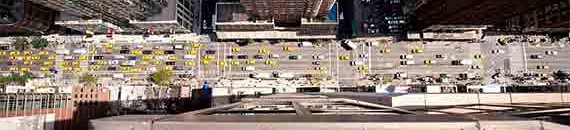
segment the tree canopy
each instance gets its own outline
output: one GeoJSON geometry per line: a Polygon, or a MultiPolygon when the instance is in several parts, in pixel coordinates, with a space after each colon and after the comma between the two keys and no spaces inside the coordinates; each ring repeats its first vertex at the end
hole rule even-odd
{"type": "Polygon", "coordinates": [[[32,78],[32,75],[29,73],[22,73],[24,74],[18,73],[12,73],[11,75],[7,76],[0,76],[0,84],[8,84],[15,83],[19,85],[25,85],[28,81],[28,80],[32,78]]]}
{"type": "Polygon", "coordinates": [[[88,84],[89,85],[93,85],[97,83],[98,81],[96,77],[94,75],[90,74],[85,74],[81,76],[79,80],[80,83],[88,84]]]}
{"type": "Polygon", "coordinates": [[[154,72],[150,75],[151,81],[159,85],[163,85],[166,86],[170,84],[173,78],[173,72],[170,70],[162,68],[154,72]]]}
{"type": "Polygon", "coordinates": [[[36,37],[38,38],[33,38],[31,42],[33,48],[44,48],[48,46],[49,42],[46,38],[36,37]]]}

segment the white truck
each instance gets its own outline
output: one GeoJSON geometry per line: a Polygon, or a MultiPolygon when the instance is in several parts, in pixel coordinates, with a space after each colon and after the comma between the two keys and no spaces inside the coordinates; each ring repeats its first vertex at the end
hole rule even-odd
{"type": "Polygon", "coordinates": [[[473,63],[473,61],[471,60],[461,60],[460,63],[462,65],[472,65],[473,63]]]}
{"type": "Polygon", "coordinates": [[[241,69],[244,71],[254,71],[255,69],[255,67],[253,66],[246,66],[241,69]]]}
{"type": "Polygon", "coordinates": [[[301,47],[311,47],[314,45],[310,42],[304,41],[306,42],[300,42],[298,46],[301,47]]]}
{"type": "Polygon", "coordinates": [[[357,45],[350,40],[344,40],[341,42],[341,47],[342,45],[345,49],[349,50],[352,50],[357,48],[357,45]]]}
{"type": "Polygon", "coordinates": [[[250,76],[253,78],[258,78],[262,79],[267,78],[271,78],[272,76],[272,74],[270,73],[255,73],[250,76]]]}
{"type": "Polygon", "coordinates": [[[294,76],[294,74],[292,73],[278,73],[275,75],[279,78],[293,78],[294,76]]]}

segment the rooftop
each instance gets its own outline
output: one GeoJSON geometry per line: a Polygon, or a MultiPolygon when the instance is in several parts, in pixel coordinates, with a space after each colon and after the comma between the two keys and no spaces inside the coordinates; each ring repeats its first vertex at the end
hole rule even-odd
{"type": "MultiPolygon", "coordinates": [[[[485,129],[569,129],[570,127],[542,120],[535,120],[534,115],[554,115],[558,117],[570,112],[568,105],[563,103],[542,103],[526,104],[522,103],[498,104],[477,104],[440,106],[417,108],[401,108],[382,105],[355,99],[360,98],[389,97],[398,97],[406,95],[387,95],[365,94],[361,97],[357,94],[345,93],[331,93],[336,96],[316,94],[282,94],[266,96],[259,98],[246,98],[239,102],[191,112],[176,115],[162,116],[123,116],[98,119],[91,121],[94,130],[98,130],[126,128],[138,130],[149,130],[155,128],[154,130],[175,130],[188,128],[199,129],[318,129],[400,129],[430,129],[439,130],[446,129],[453,130],[462,129],[466,130],[485,129]]],[[[551,118],[553,122],[562,123],[551,118]]]]}

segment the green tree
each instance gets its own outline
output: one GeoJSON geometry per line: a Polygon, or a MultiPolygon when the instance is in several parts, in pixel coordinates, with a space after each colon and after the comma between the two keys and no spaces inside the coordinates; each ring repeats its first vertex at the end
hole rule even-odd
{"type": "Polygon", "coordinates": [[[154,72],[150,75],[151,81],[159,85],[168,86],[171,82],[173,78],[173,72],[170,70],[168,70],[163,68],[161,69],[160,69],[155,72],[154,72]]]}
{"type": "Polygon", "coordinates": [[[12,77],[13,82],[17,83],[19,85],[25,85],[31,78],[32,80],[32,74],[30,73],[14,73],[13,72],[12,77]]]}
{"type": "Polygon", "coordinates": [[[37,49],[41,48],[42,49],[48,46],[49,43],[47,39],[46,38],[36,37],[37,38],[33,38],[31,42],[32,47],[37,49]]]}
{"type": "Polygon", "coordinates": [[[0,84],[5,84],[3,85],[9,84],[13,81],[12,76],[0,76],[0,84]]]}
{"type": "Polygon", "coordinates": [[[98,81],[97,77],[93,76],[95,75],[89,74],[84,74],[80,77],[79,82],[81,83],[89,85],[93,85],[97,83],[98,81]]]}
{"type": "Polygon", "coordinates": [[[25,50],[29,48],[30,42],[28,42],[28,39],[24,37],[16,37],[11,39],[12,40],[12,44],[16,49],[21,51],[25,50]]]}

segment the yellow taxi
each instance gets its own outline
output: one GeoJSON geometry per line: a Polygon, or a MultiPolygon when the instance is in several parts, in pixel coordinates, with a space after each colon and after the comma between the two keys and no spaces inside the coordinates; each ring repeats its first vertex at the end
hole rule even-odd
{"type": "Polygon", "coordinates": [[[258,53],[263,54],[268,54],[269,52],[270,51],[266,48],[262,48],[258,50],[258,53]]]}
{"type": "Polygon", "coordinates": [[[143,55],[142,50],[131,50],[130,53],[136,55],[142,55],[142,53],[143,55]]]}
{"type": "Polygon", "coordinates": [[[482,57],[482,55],[480,54],[476,54],[475,56],[474,54],[474,59],[481,59],[482,57]]]}
{"type": "Polygon", "coordinates": [[[14,51],[12,52],[10,52],[9,55],[11,56],[15,56],[20,55],[20,52],[14,51]]]}
{"type": "Polygon", "coordinates": [[[128,71],[132,68],[130,67],[123,67],[125,66],[118,68],[122,71],[128,71]]]}
{"type": "Polygon", "coordinates": [[[59,65],[64,66],[68,66],[72,64],[69,62],[64,61],[59,63],[61,64],[59,65]]]}
{"type": "Polygon", "coordinates": [[[381,49],[380,52],[381,53],[390,53],[391,51],[391,49],[389,48],[383,48],[385,49],[381,49]]]}
{"type": "Polygon", "coordinates": [[[191,45],[193,48],[200,48],[202,45],[203,44],[195,43],[191,45]]]}
{"type": "Polygon", "coordinates": [[[342,55],[338,57],[340,58],[338,59],[343,60],[350,60],[350,57],[347,55],[342,55]]]}
{"type": "Polygon", "coordinates": [[[104,44],[104,48],[107,49],[113,49],[113,45],[109,43],[105,43],[107,44],[104,44]]]}
{"type": "Polygon", "coordinates": [[[267,65],[272,66],[276,65],[276,62],[271,60],[266,60],[265,63],[267,65]]]}
{"type": "Polygon", "coordinates": [[[158,55],[163,55],[164,53],[164,51],[156,50],[158,51],[153,51],[153,54],[158,55]]]}
{"type": "Polygon", "coordinates": [[[26,56],[25,55],[24,60],[32,60],[32,56],[26,56]]]}
{"type": "Polygon", "coordinates": [[[2,52],[4,51],[0,52],[0,56],[3,56],[7,54],[7,52],[2,52]]]}
{"type": "Polygon", "coordinates": [[[203,58],[206,60],[210,60],[215,58],[214,55],[205,55],[203,58]]]}
{"type": "Polygon", "coordinates": [[[241,63],[240,62],[236,60],[232,60],[234,61],[231,61],[231,64],[235,66],[237,66],[241,63]]]}
{"type": "Polygon", "coordinates": [[[155,60],[153,64],[156,65],[160,65],[161,63],[161,61],[159,60],[155,60]]]}
{"type": "Polygon", "coordinates": [[[193,61],[187,61],[186,60],[185,65],[190,66],[194,66],[197,64],[193,61]]]}
{"type": "Polygon", "coordinates": [[[87,60],[88,58],[88,56],[82,55],[77,58],[80,60],[87,60]]]}
{"type": "Polygon", "coordinates": [[[170,56],[169,55],[168,60],[177,60],[177,57],[173,55],[174,56],[170,56]]]}
{"type": "Polygon", "coordinates": [[[98,60],[97,62],[96,60],[96,64],[99,65],[106,65],[107,63],[107,61],[98,60]]]}
{"type": "Polygon", "coordinates": [[[257,64],[256,63],[256,61],[254,60],[248,60],[247,59],[246,64],[253,65],[257,64]]]}
{"type": "Polygon", "coordinates": [[[219,61],[216,63],[218,66],[222,66],[223,67],[227,65],[228,64],[224,61],[219,61]]]}
{"type": "Polygon", "coordinates": [[[413,48],[411,51],[411,53],[422,53],[425,52],[421,49],[417,48],[413,48]]]}
{"type": "Polygon", "coordinates": [[[358,71],[363,72],[364,72],[364,73],[369,71],[369,68],[366,66],[358,66],[357,69],[358,71]]]}
{"type": "Polygon", "coordinates": [[[173,71],[173,66],[165,66],[163,67],[162,68],[162,69],[171,71],[172,69],[173,71]]]}
{"type": "Polygon", "coordinates": [[[148,65],[150,63],[146,61],[140,61],[136,64],[143,65],[148,65]]]}
{"type": "Polygon", "coordinates": [[[71,65],[76,66],[80,64],[80,62],[78,61],[73,61],[71,64],[71,65]]]}
{"type": "Polygon", "coordinates": [[[80,72],[84,70],[81,68],[73,68],[74,73],[75,72],[80,72]]]}
{"type": "Polygon", "coordinates": [[[18,58],[15,56],[10,56],[10,60],[16,60],[18,58]]]}
{"type": "Polygon", "coordinates": [[[89,51],[88,54],[95,55],[93,54],[98,54],[98,52],[96,51],[89,51]]]}
{"type": "Polygon", "coordinates": [[[23,55],[31,55],[33,53],[30,51],[25,51],[24,50],[23,55]]]}
{"type": "Polygon", "coordinates": [[[435,61],[431,60],[424,60],[424,64],[427,65],[431,65],[435,63],[435,61]]]}
{"type": "Polygon", "coordinates": [[[291,52],[295,51],[295,49],[291,47],[287,46],[283,46],[283,51],[287,52],[291,52]]]}
{"type": "Polygon", "coordinates": [[[210,63],[210,61],[208,60],[202,60],[201,63],[202,64],[206,65],[210,63]]]}
{"type": "Polygon", "coordinates": [[[30,61],[24,61],[23,64],[27,66],[34,64],[30,61]]]}
{"type": "Polygon", "coordinates": [[[43,63],[42,61],[42,65],[46,66],[50,66],[53,65],[53,62],[48,61],[44,61],[43,63]]]}
{"type": "Polygon", "coordinates": [[[9,71],[17,71],[19,69],[16,67],[11,67],[10,66],[9,71]]]}
{"type": "Polygon", "coordinates": [[[129,72],[133,73],[137,73],[141,71],[141,69],[139,68],[134,68],[134,67],[130,69],[129,72]]]}
{"type": "Polygon", "coordinates": [[[72,71],[74,69],[71,67],[65,67],[64,66],[63,71],[72,71]]]}
{"type": "Polygon", "coordinates": [[[56,56],[48,56],[48,60],[55,60],[56,58],[56,56]]]}
{"type": "Polygon", "coordinates": [[[323,71],[327,69],[326,67],[315,67],[314,70],[323,71]]]}
{"type": "Polygon", "coordinates": [[[31,59],[34,60],[39,60],[40,58],[40,56],[32,56],[31,59]]]}
{"type": "Polygon", "coordinates": [[[192,55],[196,55],[198,52],[198,50],[196,49],[192,49],[192,50],[187,52],[187,54],[192,55]]]}
{"type": "Polygon", "coordinates": [[[20,68],[20,71],[25,72],[31,71],[30,70],[30,68],[26,68],[24,67],[25,68],[20,68]]]}
{"type": "Polygon", "coordinates": [[[42,56],[46,55],[49,55],[49,52],[47,51],[41,51],[37,54],[42,56]]]}
{"type": "Polygon", "coordinates": [[[100,68],[100,66],[98,65],[97,65],[90,66],[90,69],[93,70],[99,70],[100,68]]]}
{"type": "Polygon", "coordinates": [[[235,53],[237,53],[241,52],[241,49],[238,47],[233,47],[235,48],[231,48],[231,51],[235,53]]]}
{"type": "Polygon", "coordinates": [[[49,71],[49,68],[47,67],[40,67],[40,71],[49,71]]]}
{"type": "Polygon", "coordinates": [[[142,58],[142,60],[151,60],[155,58],[151,55],[143,55],[142,58]]]}

